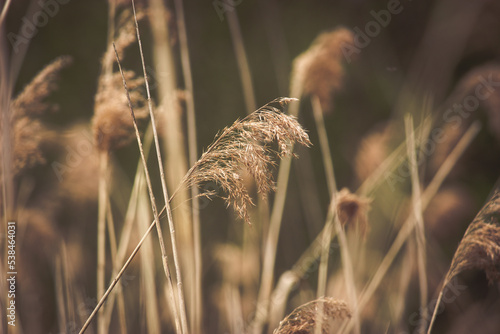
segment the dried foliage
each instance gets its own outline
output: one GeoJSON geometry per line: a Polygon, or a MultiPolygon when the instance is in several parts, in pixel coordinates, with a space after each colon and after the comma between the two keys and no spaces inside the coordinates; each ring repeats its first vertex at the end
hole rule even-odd
{"type": "MultiPolygon", "coordinates": [[[[311,145],[308,135],[295,118],[280,111],[284,104],[294,100],[289,98],[278,98],[267,104],[241,120],[238,120],[229,127],[225,128],[190,170],[183,181],[183,185],[190,186],[196,186],[202,183],[211,181],[217,183],[226,194],[224,198],[228,205],[232,205],[241,218],[250,223],[247,207],[253,203],[241,175],[241,170],[246,169],[256,181],[258,193],[265,198],[267,193],[275,189],[270,168],[274,165],[273,156],[282,158],[292,153],[293,144],[297,143],[307,146],[311,145]],[[277,142],[277,149],[273,148],[273,142],[277,142]]],[[[209,197],[213,193],[204,193],[209,197]]]]}
{"type": "MultiPolygon", "coordinates": [[[[128,105],[127,97],[124,91],[122,78],[120,73],[114,73],[109,76],[107,75],[101,76],[97,93],[95,99],[95,113],[93,119],[93,129],[95,145],[99,150],[104,151],[115,150],[124,146],[131,142],[134,138],[134,131],[133,122],[128,105]]],[[[139,88],[143,86],[144,82],[144,78],[137,78],[133,70],[124,72],[131,99],[133,104],[135,116],[138,121],[147,117],[147,106],[145,97],[139,88]]]]}
{"type": "Polygon", "coordinates": [[[367,234],[366,233],[368,228],[368,220],[367,215],[370,208],[370,200],[352,193],[346,188],[343,188],[337,195],[337,211],[339,219],[342,225],[350,224],[354,224],[363,236],[367,234]]]}
{"type": "MultiPolygon", "coordinates": [[[[130,143],[135,137],[133,123],[128,104],[127,96],[124,91],[123,82],[120,72],[113,73],[112,67],[116,60],[113,45],[109,45],[102,59],[102,73],[99,79],[98,89],[95,96],[94,115],[92,122],[94,137],[94,141],[97,148],[102,151],[116,150],[130,143]]],[[[147,102],[142,89],[144,85],[144,78],[136,76],[135,72],[131,71],[125,71],[124,73],[133,106],[136,119],[140,121],[146,118],[148,113],[147,108],[147,102]]],[[[119,24],[118,35],[114,43],[118,54],[122,54],[128,46],[129,46],[136,40],[135,25],[131,12],[127,10],[122,15],[123,24],[119,24]]],[[[143,12],[138,12],[138,20],[144,17],[143,12]]]]}
{"type": "Polygon", "coordinates": [[[48,65],[36,76],[10,104],[11,112],[12,154],[12,169],[15,177],[24,171],[46,162],[43,152],[42,147],[44,143],[51,139],[54,134],[43,123],[39,118],[48,112],[57,110],[57,105],[51,103],[46,100],[57,88],[57,82],[61,70],[68,66],[71,62],[71,58],[64,56],[58,58],[48,65]]]}
{"type": "Polygon", "coordinates": [[[316,95],[320,100],[323,111],[329,110],[331,106],[331,94],[341,88],[344,72],[341,62],[344,58],[341,48],[343,44],[348,43],[352,44],[354,36],[352,32],[346,28],[340,27],[333,31],[319,35],[308,50],[297,57],[294,61],[293,65],[292,82],[296,81],[302,83],[303,87],[303,93],[307,95],[316,95]]]}
{"type": "Polygon", "coordinates": [[[491,283],[500,279],[500,223],[499,219],[500,215],[500,191],[496,191],[494,195],[478,214],[468,228],[453,258],[450,269],[447,274],[444,285],[451,281],[451,279],[463,271],[470,269],[477,269],[484,270],[490,282],[491,283]]]}
{"type": "Polygon", "coordinates": [[[331,320],[340,320],[349,319],[351,316],[351,311],[345,302],[329,297],[323,297],[300,306],[287,316],[280,324],[278,328],[274,330],[273,334],[307,334],[314,333],[318,309],[319,304],[323,304],[323,322],[322,333],[325,334],[334,333],[334,330],[331,325],[331,320]]]}

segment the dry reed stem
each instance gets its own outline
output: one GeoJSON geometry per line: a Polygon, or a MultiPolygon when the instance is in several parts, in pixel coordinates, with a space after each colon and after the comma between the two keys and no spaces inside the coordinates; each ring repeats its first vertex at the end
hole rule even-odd
{"type": "MultiPolygon", "coordinates": [[[[107,299],[109,295],[123,275],[123,274],[130,264],[133,259],[136,255],[149,234],[156,224],[156,221],[153,221],[144,234],[129,257],[115,277],[106,291],[99,301],[94,309],[85,322],[80,331],[79,334],[83,334],[86,330],[97,313],[107,299]]],[[[161,214],[163,213],[163,209],[160,213],[161,214]]]]}
{"type": "MultiPolygon", "coordinates": [[[[161,333],[160,310],[157,295],[157,289],[155,263],[154,258],[153,239],[145,240],[140,256],[141,274],[141,285],[140,290],[143,295],[144,313],[145,313],[147,333],[161,333]]],[[[146,194],[147,190],[143,182],[143,186],[141,190],[142,196],[139,196],[138,211],[138,231],[141,235],[147,228],[147,220],[151,219],[150,213],[148,209],[147,196],[146,194]]]]}
{"type": "MultiPolygon", "coordinates": [[[[165,23],[165,18],[169,13],[163,0],[150,0],[149,4],[150,12],[149,18],[153,42],[153,53],[154,67],[157,72],[168,74],[158,80],[158,86],[159,106],[162,110],[166,121],[162,123],[164,136],[163,140],[165,152],[165,160],[166,180],[169,191],[174,191],[182,180],[188,169],[186,153],[184,128],[180,114],[176,105],[177,79],[174,55],[170,35],[171,27],[165,23]]],[[[179,253],[186,287],[190,288],[194,285],[192,281],[194,276],[193,231],[192,219],[190,210],[184,208],[174,212],[175,231],[178,242],[179,253]]],[[[183,189],[172,201],[173,208],[186,202],[190,197],[188,189],[183,189]]],[[[185,310],[180,311],[182,331],[187,332],[187,319],[185,319],[185,310]]],[[[186,289],[186,301],[190,301],[193,290],[186,289]]],[[[184,297],[179,301],[184,303],[184,297]]]]}
{"type": "Polygon", "coordinates": [[[437,310],[442,298],[444,289],[453,278],[465,270],[475,269],[484,270],[490,283],[500,280],[500,223],[499,219],[500,215],[500,190],[496,188],[493,195],[473,220],[467,229],[454,255],[449,269],[446,275],[442,286],[440,290],[438,300],[435,307],[427,333],[430,334],[437,314],[437,310]]]}
{"type": "Polygon", "coordinates": [[[412,192],[412,204],[414,219],[416,234],[417,251],[418,255],[417,257],[420,292],[420,304],[421,310],[425,311],[427,307],[427,299],[428,289],[426,263],[426,247],[425,230],[423,218],[421,196],[421,187],[419,179],[419,174],[417,162],[417,149],[415,143],[415,136],[412,116],[408,114],[405,118],[406,142],[407,151],[411,174],[412,192]]]}
{"type": "MultiPolygon", "coordinates": [[[[106,216],[108,197],[107,185],[108,181],[108,153],[105,151],[100,151],[99,156],[99,175],[98,198],[97,236],[97,290],[96,296],[102,295],[105,289],[105,273],[106,251],[106,216]]],[[[104,314],[102,310],[98,315],[97,320],[97,334],[103,334],[106,332],[104,314]]]]}
{"type": "MultiPolygon", "coordinates": [[[[123,80],[123,84],[126,94],[132,118],[137,141],[145,174],[147,187],[158,235],[159,244],[162,256],[162,264],[167,281],[172,287],[172,281],[170,271],[167,260],[167,254],[164,243],[162,230],[159,220],[159,215],[157,210],[155,197],[152,188],[151,180],[147,166],[141,138],[139,132],[131,99],[124,74],[121,65],[118,54],[115,47],[115,53],[120,72],[123,80]]],[[[167,198],[165,205],[168,221],[171,228],[171,237],[175,242],[175,235],[172,230],[173,223],[168,199],[167,198]]],[[[186,326],[186,327],[182,327],[184,334],[187,334],[187,326],[185,318],[185,311],[180,309],[181,326],[186,326]]],[[[177,277],[180,278],[180,273],[176,259],[176,248],[173,242],[172,247],[174,254],[174,260],[176,264],[177,277]]],[[[182,281],[178,280],[179,304],[182,300],[182,281]]],[[[152,115],[152,107],[148,88],[148,106],[150,111],[150,115],[152,115]]],[[[157,141],[157,137],[154,136],[158,157],[160,157],[159,146],[157,141]]],[[[154,118],[151,118],[152,123],[153,135],[155,132],[155,127],[154,118]]],[[[137,19],[134,6],[134,16],[137,30],[138,32],[137,19]]],[[[159,163],[160,171],[162,171],[162,162],[159,158],[159,163]]],[[[142,60],[144,72],[145,71],[143,58],[142,60]]],[[[169,197],[163,188],[165,196],[169,197]]],[[[141,57],[143,56],[142,49],[141,51],[141,57]]],[[[162,183],[164,178],[162,174],[162,183]]],[[[138,38],[140,46],[140,38],[138,38]]]]}
{"type": "MultiPolygon", "coordinates": [[[[323,111],[320,100],[317,96],[313,96],[311,101],[312,103],[313,114],[316,124],[327,182],[331,200],[328,214],[332,219],[327,218],[326,226],[325,227],[327,231],[324,236],[322,251],[321,250],[320,265],[318,271],[318,277],[317,298],[324,296],[326,292],[326,287],[328,275],[328,262],[332,231],[334,226],[340,241],[343,271],[350,301],[355,306],[357,299],[354,278],[353,268],[345,233],[341,226],[339,219],[339,213],[344,212],[340,206],[342,202],[338,201],[337,190],[333,162],[326,129],[323,116],[323,111]],[[334,213],[331,216],[330,212],[334,213]]],[[[321,304],[318,311],[317,318],[318,325],[315,330],[316,334],[320,334],[323,315],[323,305],[321,304]]],[[[360,326],[359,315],[355,307],[356,329],[356,333],[360,333],[360,326]]]]}
{"type": "MultiPolygon", "coordinates": [[[[106,218],[108,234],[110,242],[111,259],[112,263],[116,263],[117,257],[116,259],[117,251],[118,247],[117,246],[116,235],[112,213],[111,209],[111,205],[108,197],[106,205],[106,218]]],[[[126,318],[125,305],[122,287],[120,283],[117,288],[118,300],[118,314],[121,333],[127,333],[126,318]]],[[[107,314],[104,309],[104,321],[105,325],[104,327],[108,332],[111,319],[111,313],[107,314]]]]}
{"type": "MultiPolygon", "coordinates": [[[[186,95],[185,99],[186,103],[186,111],[188,140],[189,162],[191,166],[194,165],[198,157],[198,153],[196,129],[196,120],[192,74],[190,60],[184,9],[182,0],[175,0],[174,5],[176,13],[176,18],[178,30],[181,59],[182,72],[185,86],[186,95]]],[[[193,238],[194,246],[194,279],[195,285],[193,294],[194,298],[192,309],[192,319],[191,328],[194,333],[202,333],[203,306],[202,303],[202,267],[201,244],[200,218],[199,209],[199,190],[195,187],[191,187],[192,207],[193,238]]]]}
{"type": "MultiPolygon", "coordinates": [[[[180,319],[183,333],[188,334],[187,319],[184,300],[184,292],[182,284],[182,276],[175,233],[175,227],[171,215],[171,210],[169,202],[169,197],[165,177],[163,166],[163,163],[156,126],[155,116],[153,111],[149,85],[142,47],[134,1],[132,1],[133,10],[138,43],[139,45],[144,78],[144,80],[146,87],[148,106],[152,127],[155,147],[157,154],[157,158],[164,200],[170,229],[171,243],[176,273],[179,308],[180,319]]],[[[170,284],[172,286],[170,275],[168,268],[167,256],[165,250],[162,232],[158,221],[156,216],[159,238],[160,246],[162,250],[162,257],[164,268],[170,284]]],[[[147,169],[146,161],[143,158],[144,168],[147,169]]],[[[152,195],[151,185],[149,180],[148,186],[152,195]]],[[[155,197],[150,197],[153,202],[155,197]]]]}
{"type": "MultiPolygon", "coordinates": [[[[376,272],[370,281],[364,289],[359,299],[358,306],[360,312],[362,311],[374,293],[405,242],[412,232],[415,225],[411,215],[404,223],[386,255],[380,264],[376,272]]],[[[460,141],[455,147],[441,167],[436,173],[431,181],[422,194],[421,199],[423,211],[427,207],[430,201],[438,191],[444,180],[463,153],[478,133],[480,129],[479,123],[475,122],[469,128],[460,141]]],[[[350,330],[354,324],[350,323],[346,326],[346,330],[350,330]]]]}
{"type": "Polygon", "coordinates": [[[324,315],[321,320],[328,325],[322,327],[320,333],[327,334],[332,333],[337,328],[333,328],[327,323],[331,320],[343,320],[351,318],[351,310],[344,301],[339,300],[329,297],[323,297],[299,306],[284,319],[280,323],[279,327],[273,331],[273,334],[312,334],[317,325],[316,315],[320,306],[324,308],[324,315]]]}

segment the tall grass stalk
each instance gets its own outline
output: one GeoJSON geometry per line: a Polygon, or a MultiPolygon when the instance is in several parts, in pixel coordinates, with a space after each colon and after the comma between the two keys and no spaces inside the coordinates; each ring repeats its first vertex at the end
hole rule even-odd
{"type": "MultiPolygon", "coordinates": [[[[146,87],[149,113],[150,113],[154,141],[157,154],[158,167],[159,167],[161,182],[165,205],[167,213],[167,217],[170,229],[171,243],[176,273],[178,298],[179,304],[179,312],[181,323],[182,333],[187,334],[188,332],[186,312],[184,298],[184,294],[181,269],[179,258],[175,231],[175,227],[173,222],[165,176],[163,167],[163,163],[156,126],[155,116],[153,111],[149,85],[142,47],[134,1],[132,1],[135,22],[138,42],[140,50],[141,60],[146,87]]],[[[156,212],[156,209],[154,209],[160,244],[162,251],[162,258],[167,277],[170,276],[167,260],[167,255],[164,246],[162,233],[156,212]]],[[[152,194],[151,182],[148,173],[146,173],[146,178],[152,202],[155,198],[152,194]]],[[[143,152],[141,156],[143,160],[145,171],[147,171],[147,164],[143,152]]],[[[139,142],[140,141],[136,125],[135,127],[139,142]]],[[[131,103],[129,108],[133,109],[131,103]]]]}
{"type": "MultiPolygon", "coordinates": [[[[117,255],[117,245],[116,236],[110,202],[108,197],[107,210],[107,229],[109,237],[110,244],[111,258],[112,263],[116,263],[117,255]]],[[[125,303],[123,293],[123,289],[120,283],[117,288],[118,306],[118,315],[121,333],[127,333],[125,303]]],[[[104,320],[106,332],[109,331],[109,327],[111,319],[111,313],[107,314],[104,309],[104,320]]]]}
{"type": "MultiPolygon", "coordinates": [[[[196,120],[193,83],[190,61],[190,57],[184,11],[183,0],[175,0],[174,3],[178,28],[182,71],[185,85],[186,105],[188,143],[189,159],[189,164],[194,165],[198,157],[198,151],[196,129],[196,120]]],[[[191,187],[192,207],[193,238],[194,246],[194,286],[192,306],[191,311],[192,315],[191,328],[194,333],[202,333],[203,308],[202,295],[202,266],[201,243],[201,233],[199,207],[199,192],[197,187],[191,187]]]]}
{"type": "Polygon", "coordinates": [[[419,179],[419,174],[417,160],[417,149],[415,143],[415,136],[413,123],[413,119],[411,115],[407,115],[405,118],[405,123],[407,150],[411,175],[412,191],[412,204],[414,219],[416,236],[417,250],[417,258],[420,292],[420,309],[425,312],[427,305],[428,286],[427,282],[426,257],[426,246],[425,231],[423,217],[421,197],[421,187],[419,179]]]}
{"type": "MultiPolygon", "coordinates": [[[[318,280],[317,299],[325,296],[328,273],[328,262],[332,231],[334,227],[338,236],[341,250],[341,256],[344,278],[349,298],[349,303],[353,312],[353,318],[356,324],[355,333],[360,333],[360,320],[359,313],[356,306],[357,298],[355,279],[352,262],[345,232],[341,225],[337,212],[337,187],[335,178],[334,167],[327,133],[320,101],[316,95],[311,98],[313,114],[317,130],[325,173],[331,201],[329,209],[329,216],[332,209],[333,211],[333,219],[327,219],[326,226],[327,230],[324,236],[320,265],[318,273],[318,280]]],[[[319,303],[318,324],[320,324],[322,319],[323,304],[319,303]]],[[[317,326],[315,330],[317,334],[321,331],[321,326],[317,326]]]]}
{"type": "MultiPolygon", "coordinates": [[[[99,154],[99,177],[98,200],[98,210],[97,233],[97,297],[103,294],[105,290],[105,280],[106,240],[106,224],[107,196],[107,188],[108,156],[108,151],[101,151],[99,154]]],[[[98,322],[98,334],[104,334],[106,331],[103,311],[98,314],[97,324],[98,322]]]]}
{"type": "MultiPolygon", "coordinates": [[[[157,72],[168,74],[158,79],[158,92],[159,100],[158,105],[164,114],[165,123],[163,122],[165,157],[166,180],[169,190],[173,191],[180,183],[188,169],[187,164],[184,129],[180,114],[176,105],[176,92],[177,86],[173,52],[170,42],[170,31],[166,19],[168,12],[164,0],[151,0],[150,5],[151,13],[149,17],[153,39],[153,53],[154,67],[157,72]]],[[[176,266],[182,268],[187,287],[186,296],[179,297],[179,302],[184,304],[185,300],[190,301],[190,294],[195,292],[190,288],[194,286],[193,279],[194,275],[193,232],[190,210],[182,207],[174,212],[174,217],[176,238],[179,244],[181,266],[177,262],[176,266]]],[[[183,204],[185,205],[190,197],[188,190],[182,189],[172,202],[173,208],[183,204]]],[[[184,305],[179,305],[179,311],[182,329],[185,334],[188,330],[187,325],[186,313],[184,305]]],[[[184,290],[182,279],[178,284],[178,289],[184,290]]],[[[174,262],[178,255],[174,254],[174,262]]],[[[170,228],[172,233],[173,224],[170,228]]],[[[180,275],[180,271],[175,274],[180,275]]],[[[177,291],[178,295],[182,292],[177,291]]]]}
{"type": "MultiPolygon", "coordinates": [[[[159,306],[157,298],[157,289],[154,260],[154,253],[152,240],[150,237],[143,245],[140,256],[141,264],[141,286],[140,290],[143,294],[144,313],[146,318],[147,332],[157,334],[161,333],[161,326],[159,310],[159,306]]],[[[138,213],[138,229],[141,234],[148,228],[147,223],[151,218],[148,208],[146,191],[144,184],[140,192],[145,196],[139,196],[138,213]]]]}

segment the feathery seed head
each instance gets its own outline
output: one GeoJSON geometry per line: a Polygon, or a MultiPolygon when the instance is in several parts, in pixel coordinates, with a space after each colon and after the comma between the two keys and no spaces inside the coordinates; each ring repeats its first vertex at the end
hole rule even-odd
{"type": "Polygon", "coordinates": [[[337,211],[339,219],[342,225],[351,224],[356,224],[356,228],[358,228],[363,236],[365,236],[367,231],[368,225],[368,220],[367,216],[370,206],[370,200],[352,193],[347,189],[347,188],[343,188],[337,195],[337,211]]]}
{"type": "Polygon", "coordinates": [[[351,311],[344,301],[335,299],[330,297],[323,297],[302,305],[297,308],[284,319],[280,323],[279,327],[273,331],[273,334],[310,334],[314,333],[318,309],[319,304],[323,304],[323,320],[322,333],[325,334],[332,333],[331,320],[340,320],[349,319],[351,316],[351,311]]]}
{"type": "Polygon", "coordinates": [[[249,223],[249,218],[247,210],[248,205],[254,205],[245,185],[245,181],[240,174],[241,169],[246,169],[255,178],[258,193],[265,198],[267,194],[275,188],[270,168],[275,165],[272,157],[282,158],[292,153],[293,145],[297,143],[307,146],[311,145],[308,135],[295,118],[281,112],[281,108],[287,103],[297,99],[285,98],[278,98],[265,105],[243,119],[226,128],[218,135],[213,143],[189,171],[183,183],[187,186],[196,186],[204,182],[212,181],[220,185],[225,194],[223,197],[228,205],[232,205],[240,217],[249,223]],[[277,143],[277,149],[273,148],[272,143],[277,143]]]}
{"type": "Polygon", "coordinates": [[[328,111],[331,106],[331,94],[341,88],[344,72],[342,65],[343,55],[340,47],[345,43],[353,43],[353,33],[346,28],[340,27],[331,32],[323,33],[317,37],[309,49],[297,57],[293,62],[292,85],[299,83],[303,86],[303,93],[307,95],[314,95],[318,96],[323,110],[328,111]]]}

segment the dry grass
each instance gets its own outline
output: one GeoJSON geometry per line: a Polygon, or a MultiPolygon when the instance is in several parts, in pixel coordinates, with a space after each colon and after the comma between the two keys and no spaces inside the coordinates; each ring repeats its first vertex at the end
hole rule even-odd
{"type": "MultiPolygon", "coordinates": [[[[500,193],[496,185],[491,198],[471,223],[467,224],[495,180],[499,132],[499,67],[496,61],[459,61],[461,52],[467,53],[468,32],[480,11],[477,4],[455,8],[464,24],[456,25],[431,17],[413,62],[399,54],[386,57],[396,18],[360,53],[354,64],[345,65],[345,47],[360,41],[350,29],[341,27],[316,35],[288,36],[278,3],[263,1],[260,8],[267,21],[248,33],[252,3],[224,7],[228,28],[224,53],[234,47],[234,65],[222,56],[225,73],[220,68],[208,87],[202,74],[212,68],[196,61],[212,61],[211,39],[201,46],[197,35],[206,24],[188,3],[176,0],[170,5],[160,0],[142,1],[138,11],[126,1],[109,0],[107,46],[102,54],[100,71],[92,80],[97,84],[91,121],[78,119],[78,125],[50,121],[59,109],[53,95],[61,85],[59,73],[71,63],[70,57],[60,57],[48,65],[13,98],[13,86],[28,44],[12,59],[5,49],[0,52],[2,155],[0,166],[2,219],[18,221],[18,326],[28,333],[67,332],[230,333],[318,333],[466,332],[484,323],[488,332],[498,332],[498,283],[500,279],[500,193]],[[211,145],[206,133],[216,133],[206,119],[217,119],[221,114],[207,114],[217,109],[248,115],[218,132],[211,145]],[[264,96],[281,96],[268,87],[274,65],[279,88],[289,86],[289,92],[255,110],[264,96]],[[268,49],[253,50],[256,35],[271,28],[268,49]],[[451,285],[466,277],[468,285],[449,300],[451,285]],[[214,197],[221,197],[236,215],[225,215],[214,197]],[[286,48],[305,51],[291,61],[286,48]],[[270,51],[274,64],[263,64],[262,58],[270,51]],[[439,297],[432,317],[433,294],[439,297]],[[218,86],[225,80],[231,80],[232,87],[218,86]],[[471,271],[485,274],[470,278],[471,271]]],[[[1,9],[0,23],[11,26],[10,0],[1,9]]],[[[8,250],[5,238],[0,238],[0,256],[8,250]]],[[[432,14],[448,8],[441,1],[432,14]]],[[[8,327],[2,316],[0,333],[8,327]]],[[[0,291],[6,290],[6,280],[1,280],[0,291]]],[[[7,298],[0,297],[1,310],[7,298]]],[[[3,273],[7,263],[0,261],[3,273]]]]}

